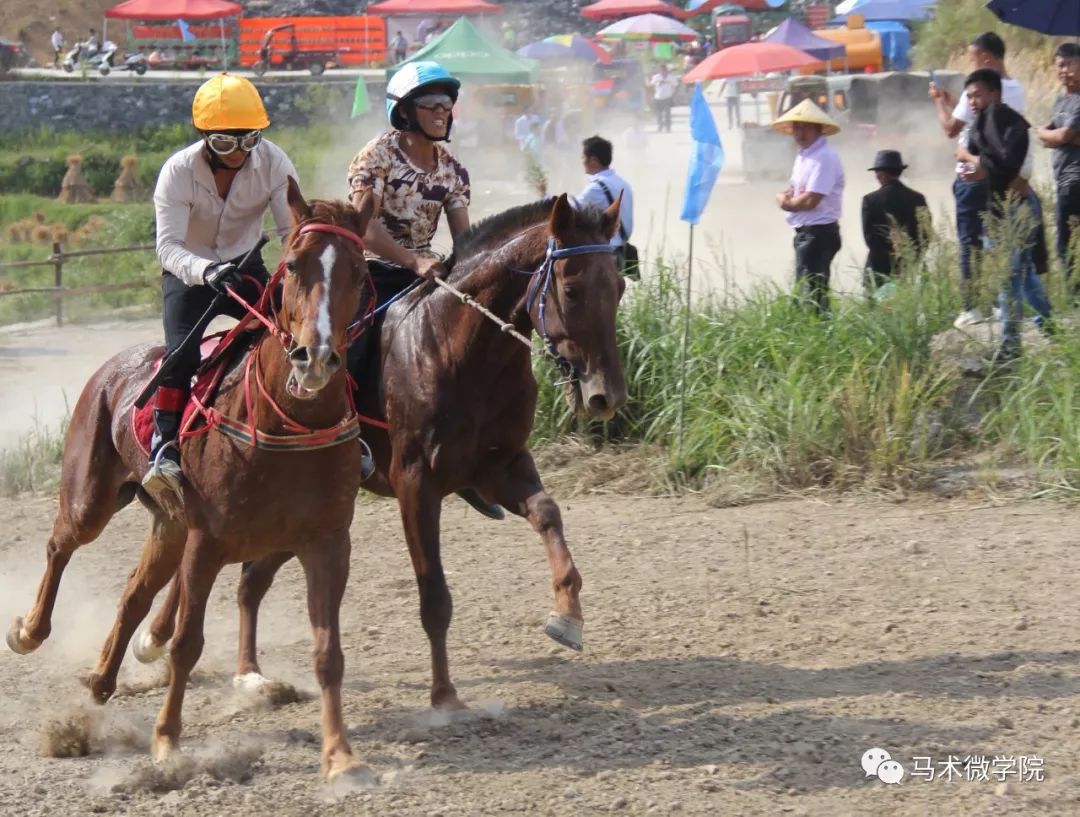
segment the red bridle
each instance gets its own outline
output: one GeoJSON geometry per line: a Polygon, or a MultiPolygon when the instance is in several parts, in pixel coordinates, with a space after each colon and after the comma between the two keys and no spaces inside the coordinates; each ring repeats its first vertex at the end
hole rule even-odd
{"type": "MultiPolygon", "coordinates": [[[[206,427],[197,434],[216,426],[235,431],[243,430],[254,446],[265,440],[278,448],[302,448],[323,447],[353,438],[352,427],[358,421],[352,399],[350,378],[346,377],[346,387],[350,409],[349,415],[339,425],[326,429],[311,429],[290,418],[273,399],[265,387],[256,363],[263,336],[248,357],[244,377],[245,405],[248,423],[241,424],[196,401],[200,412],[206,421],[206,427]],[[252,373],[255,384],[263,399],[280,419],[291,434],[288,438],[274,437],[257,430],[252,389],[252,373]],[[281,441],[290,439],[293,445],[281,441]]],[[[262,323],[270,335],[278,339],[287,354],[294,344],[291,334],[281,328],[272,306],[273,295],[286,271],[286,252],[255,306],[249,304],[231,289],[227,289],[229,296],[239,303],[248,313],[219,344],[219,348],[225,348],[235,335],[246,329],[252,319],[262,323]]],[[[340,226],[318,222],[310,222],[302,225],[296,233],[294,239],[310,233],[319,233],[335,235],[351,241],[362,253],[364,249],[363,239],[353,231],[340,226]]],[[[374,284],[368,271],[367,280],[370,293],[368,312],[375,301],[374,284]]],[[[346,347],[352,338],[347,336],[341,347],[346,347]]],[[[194,414],[183,430],[190,429],[194,414]]]]}

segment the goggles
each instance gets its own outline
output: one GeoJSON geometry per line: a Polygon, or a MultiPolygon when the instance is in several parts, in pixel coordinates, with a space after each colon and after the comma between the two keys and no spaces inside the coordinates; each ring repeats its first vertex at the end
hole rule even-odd
{"type": "Polygon", "coordinates": [[[208,147],[217,155],[227,155],[239,149],[249,153],[256,148],[261,141],[261,130],[253,130],[241,135],[236,135],[225,133],[209,133],[205,136],[208,147]]]}
{"type": "Polygon", "coordinates": [[[414,99],[414,105],[418,108],[430,111],[442,110],[443,112],[450,113],[453,109],[454,101],[451,96],[444,94],[425,94],[414,99]]]}

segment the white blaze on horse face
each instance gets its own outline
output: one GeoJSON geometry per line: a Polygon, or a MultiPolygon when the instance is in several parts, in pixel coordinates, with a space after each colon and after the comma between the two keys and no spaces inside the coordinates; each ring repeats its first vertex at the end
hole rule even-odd
{"type": "Polygon", "coordinates": [[[333,269],[336,262],[336,250],[333,244],[327,244],[320,257],[323,273],[324,286],[320,303],[316,327],[317,337],[317,346],[330,346],[331,338],[330,300],[331,284],[333,269]]]}

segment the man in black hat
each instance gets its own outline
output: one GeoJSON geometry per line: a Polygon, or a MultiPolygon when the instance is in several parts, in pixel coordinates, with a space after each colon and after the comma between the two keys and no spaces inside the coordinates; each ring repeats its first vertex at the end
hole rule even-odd
{"type": "Polygon", "coordinates": [[[923,217],[929,222],[929,213],[924,195],[909,188],[899,180],[905,167],[899,152],[894,150],[882,150],[877,153],[873,165],[869,170],[873,171],[880,185],[878,190],[866,195],[862,202],[862,225],[864,237],[869,250],[865,271],[864,283],[872,292],[893,278],[901,251],[902,236],[906,234],[919,257],[925,249],[926,236],[919,228],[920,210],[927,211],[923,217]]]}

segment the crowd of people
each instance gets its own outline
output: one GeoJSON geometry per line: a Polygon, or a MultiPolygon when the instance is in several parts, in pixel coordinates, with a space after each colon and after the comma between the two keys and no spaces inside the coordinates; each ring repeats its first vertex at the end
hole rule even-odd
{"type": "MultiPolygon", "coordinates": [[[[1009,276],[997,297],[997,312],[1002,325],[1002,342],[996,356],[1007,361],[1020,353],[1020,330],[1025,304],[1033,309],[1035,324],[1048,335],[1054,333],[1050,303],[1041,277],[1050,269],[1042,202],[1030,183],[1036,142],[1053,151],[1052,162],[1056,190],[1057,254],[1068,284],[1072,272],[1071,236],[1080,213],[1080,44],[1063,43],[1053,57],[1062,89],[1049,123],[1034,130],[1024,117],[1025,97],[1021,83],[1007,72],[1005,43],[990,31],[975,38],[967,49],[973,67],[958,98],[932,81],[928,90],[945,137],[956,140],[954,193],[963,303],[954,325],[960,329],[985,320],[978,301],[985,282],[980,272],[982,255],[1002,239],[989,226],[993,220],[1018,226],[1023,235],[1010,237],[1009,276]]],[[[792,135],[798,150],[788,187],[775,197],[794,232],[796,283],[821,314],[828,314],[830,265],[841,246],[840,221],[845,180],[841,158],[827,141],[840,127],[811,100],[806,100],[773,122],[774,129],[792,135]]],[[[871,168],[881,187],[862,201],[863,234],[869,250],[864,275],[869,291],[880,290],[899,273],[899,261],[908,247],[918,259],[925,250],[929,214],[924,197],[899,181],[905,166],[898,151],[884,150],[877,155],[871,168]]]]}

